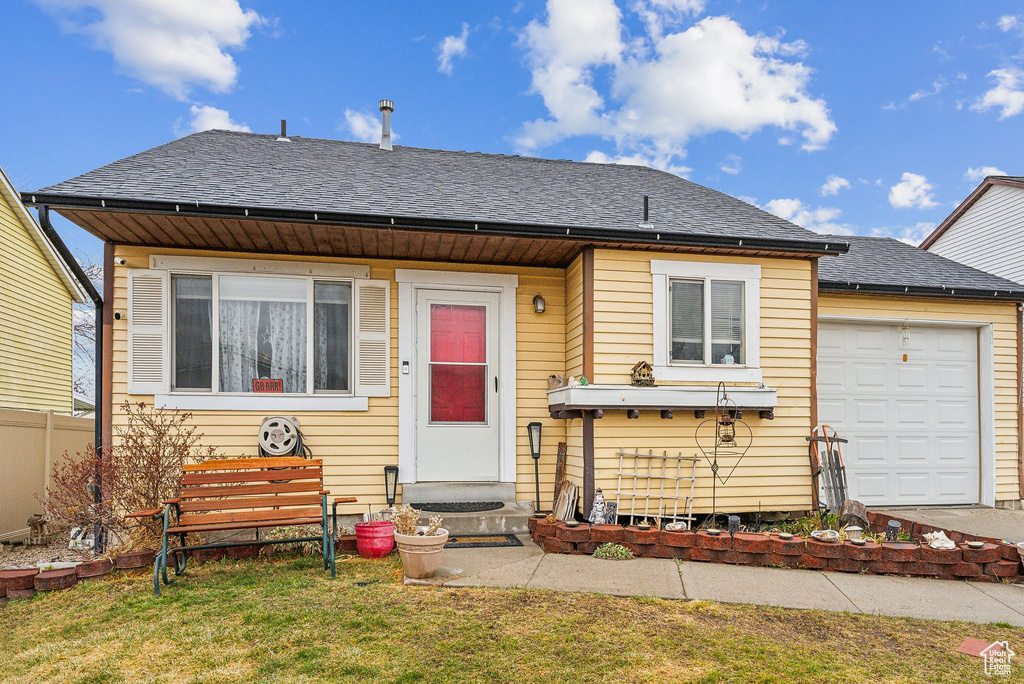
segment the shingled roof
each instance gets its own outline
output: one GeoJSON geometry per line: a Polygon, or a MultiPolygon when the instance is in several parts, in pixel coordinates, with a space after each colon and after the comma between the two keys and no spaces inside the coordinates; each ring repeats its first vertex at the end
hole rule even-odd
{"type": "Polygon", "coordinates": [[[374,144],[294,137],[288,143],[270,135],[211,130],[184,137],[32,193],[40,203],[59,205],[70,199],[179,203],[183,212],[189,205],[226,206],[439,220],[600,229],[639,234],[645,194],[650,197],[650,231],[665,234],[806,243],[812,252],[844,252],[846,238],[839,238],[826,248],[823,237],[735,198],[671,174],[641,166],[597,164],[516,156],[395,146],[393,151],[383,151],[374,144]]]}
{"type": "Polygon", "coordinates": [[[838,257],[828,256],[819,259],[819,289],[825,291],[860,291],[866,293],[913,294],[937,296],[1024,300],[1024,286],[891,238],[856,236],[842,236],[850,245],[849,253],[838,257]]]}

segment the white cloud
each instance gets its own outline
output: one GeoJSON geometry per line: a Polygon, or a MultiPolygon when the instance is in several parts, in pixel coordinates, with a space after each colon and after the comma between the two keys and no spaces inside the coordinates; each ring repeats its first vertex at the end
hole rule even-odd
{"type": "Polygon", "coordinates": [[[459,36],[451,35],[445,37],[437,46],[439,66],[438,71],[450,76],[453,69],[452,64],[452,60],[457,57],[463,57],[467,52],[467,41],[469,33],[469,28],[468,24],[464,22],[461,27],[461,33],[459,36]]]}
{"type": "Polygon", "coordinates": [[[843,213],[841,209],[830,207],[823,207],[811,208],[800,200],[793,198],[784,198],[769,200],[763,208],[773,214],[807,229],[820,233],[845,235],[854,233],[848,225],[836,223],[843,213]]]}
{"type": "Polygon", "coordinates": [[[988,76],[996,81],[996,85],[985,93],[982,97],[974,102],[970,107],[973,111],[987,111],[993,108],[1001,108],[999,119],[1005,119],[1020,114],[1024,109],[1024,71],[1015,67],[1009,67],[990,71],[988,76]]]}
{"type": "Polygon", "coordinates": [[[933,232],[936,226],[928,222],[919,222],[912,226],[903,226],[875,228],[870,231],[870,235],[874,237],[891,237],[910,245],[915,246],[919,246],[924,239],[933,232]]]}
{"type": "Polygon", "coordinates": [[[651,36],[662,37],[665,27],[674,27],[680,24],[689,16],[695,16],[703,12],[707,3],[706,0],[634,0],[629,8],[641,18],[651,36]]]}
{"type": "MultiPolygon", "coordinates": [[[[347,130],[354,139],[361,142],[376,143],[380,141],[382,131],[381,126],[380,115],[364,112],[360,112],[347,108],[344,112],[345,123],[339,126],[339,130],[347,130]]],[[[392,142],[397,142],[400,136],[392,126],[391,136],[392,142]]]]}
{"type": "Polygon", "coordinates": [[[212,129],[251,132],[250,128],[243,123],[239,124],[231,119],[228,111],[205,105],[194,105],[190,107],[191,118],[190,125],[193,132],[199,132],[212,129]]]}
{"type": "Polygon", "coordinates": [[[997,167],[991,166],[983,166],[979,167],[969,167],[965,173],[964,179],[979,182],[988,176],[1004,176],[1008,174],[997,167]]]}
{"type": "Polygon", "coordinates": [[[803,149],[820,149],[830,140],[836,129],[823,100],[813,98],[807,90],[813,70],[791,57],[806,50],[806,45],[760,34],[751,35],[729,17],[707,17],[682,31],[661,35],[660,31],[699,3],[633,2],[632,10],[656,15],[657,22],[645,15],[646,36],[626,43],[622,13],[612,0],[548,0],[546,21],[533,20],[520,37],[532,71],[532,89],[542,97],[549,117],[525,123],[517,142],[522,151],[531,151],[569,137],[595,135],[615,142],[621,156],[640,154],[648,158],[685,157],[685,146],[689,138],[722,130],[746,137],[768,126],[803,135],[803,149]],[[610,107],[594,83],[607,78],[610,107]]]}
{"type": "Polygon", "coordinates": [[[947,82],[945,78],[941,77],[933,81],[931,90],[920,89],[916,91],[909,96],[908,101],[913,102],[932,96],[939,94],[946,86],[947,82]]]}
{"type": "Polygon", "coordinates": [[[836,196],[841,190],[850,188],[850,182],[846,179],[833,174],[834,175],[829,175],[819,191],[820,196],[836,196]]]}
{"type": "Polygon", "coordinates": [[[899,182],[891,187],[889,193],[889,203],[895,208],[913,208],[926,209],[938,206],[932,193],[933,186],[925,176],[904,171],[899,182]]]}
{"type": "Polygon", "coordinates": [[[111,52],[119,67],[132,76],[181,100],[186,100],[193,87],[201,86],[219,93],[227,92],[236,84],[239,68],[227,50],[243,48],[250,35],[251,28],[266,22],[255,10],[243,10],[237,0],[133,0],[36,0],[39,4],[56,17],[63,30],[89,36],[98,48],[111,52]]]}
{"type": "Polygon", "coordinates": [[[726,159],[719,163],[718,168],[725,173],[732,175],[738,175],[742,170],[742,161],[741,157],[735,154],[728,154],[726,159]]]}
{"type": "Polygon", "coordinates": [[[639,154],[611,156],[602,151],[594,150],[587,154],[584,161],[590,163],[600,163],[645,166],[675,174],[686,178],[693,169],[684,165],[671,163],[669,156],[657,158],[652,158],[639,154]]]}
{"type": "Polygon", "coordinates": [[[1004,33],[1016,28],[1024,27],[1024,23],[1019,16],[1012,15],[1003,15],[998,21],[998,26],[1004,33]]]}

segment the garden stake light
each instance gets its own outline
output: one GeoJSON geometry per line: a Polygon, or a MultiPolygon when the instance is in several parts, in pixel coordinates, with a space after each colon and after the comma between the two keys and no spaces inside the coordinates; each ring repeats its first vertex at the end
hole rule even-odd
{"type": "Polygon", "coordinates": [[[398,474],[399,470],[397,466],[390,465],[384,467],[386,498],[387,503],[389,507],[393,507],[396,500],[398,474]]]}
{"type": "Polygon", "coordinates": [[[534,462],[536,499],[535,508],[535,513],[540,511],[539,469],[539,462],[541,447],[541,437],[542,423],[534,421],[527,425],[531,454],[534,462]]]}

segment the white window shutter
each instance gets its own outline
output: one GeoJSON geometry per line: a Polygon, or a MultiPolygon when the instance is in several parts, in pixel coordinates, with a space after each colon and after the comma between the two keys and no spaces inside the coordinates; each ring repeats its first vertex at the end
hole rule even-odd
{"type": "Polygon", "coordinates": [[[355,392],[356,396],[379,397],[390,397],[390,282],[383,280],[357,280],[355,282],[355,392]]]}
{"type": "Polygon", "coordinates": [[[159,270],[133,269],[128,271],[128,394],[165,394],[169,389],[168,300],[168,272],[159,270]]]}

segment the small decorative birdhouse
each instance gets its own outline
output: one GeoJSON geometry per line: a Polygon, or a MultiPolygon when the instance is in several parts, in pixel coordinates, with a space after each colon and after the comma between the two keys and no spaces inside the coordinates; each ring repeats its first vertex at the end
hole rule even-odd
{"type": "Polygon", "coordinates": [[[652,387],[655,385],[652,365],[645,361],[640,361],[632,368],[631,375],[631,382],[633,386],[644,387],[652,387]]]}

